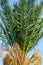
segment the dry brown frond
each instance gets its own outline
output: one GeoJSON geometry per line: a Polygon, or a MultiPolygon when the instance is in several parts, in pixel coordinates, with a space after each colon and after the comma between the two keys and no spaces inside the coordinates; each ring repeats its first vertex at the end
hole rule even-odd
{"type": "Polygon", "coordinates": [[[16,44],[12,46],[9,50],[9,55],[8,53],[4,59],[4,65],[11,65],[9,64],[14,65],[28,65],[32,64],[37,65],[41,65],[41,61],[42,59],[39,54],[40,53],[34,53],[30,59],[28,58],[26,58],[26,57],[18,44],[17,42],[16,44]]]}

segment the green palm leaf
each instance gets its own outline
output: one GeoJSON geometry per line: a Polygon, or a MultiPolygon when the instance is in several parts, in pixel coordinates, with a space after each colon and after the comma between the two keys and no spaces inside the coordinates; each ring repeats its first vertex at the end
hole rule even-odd
{"type": "Polygon", "coordinates": [[[40,17],[42,8],[43,6],[43,0],[40,5],[35,5],[35,0],[20,0],[18,3],[14,4],[13,8],[11,9],[8,4],[7,0],[0,0],[0,3],[2,7],[3,11],[0,11],[0,16],[2,20],[2,22],[3,24],[0,23],[0,27],[3,32],[4,36],[2,34],[0,31],[1,34],[0,35],[1,38],[3,36],[2,40],[3,38],[3,41],[5,37],[5,40],[4,42],[6,43],[11,45],[12,46],[14,42],[18,42],[18,43],[23,51],[25,52],[23,53],[26,53],[32,49],[33,47],[34,49],[34,45],[35,47],[39,39],[43,36],[43,32],[40,32],[40,31],[43,26],[43,18],[40,17]],[[5,42],[6,41],[7,39],[7,42],[5,42]]]}

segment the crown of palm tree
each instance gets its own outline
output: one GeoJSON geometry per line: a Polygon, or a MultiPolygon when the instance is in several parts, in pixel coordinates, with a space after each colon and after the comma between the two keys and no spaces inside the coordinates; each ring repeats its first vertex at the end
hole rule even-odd
{"type": "Polygon", "coordinates": [[[7,47],[6,50],[10,53],[8,54],[7,54],[3,61],[4,61],[4,65],[11,65],[9,64],[14,65],[29,65],[27,64],[31,65],[29,64],[31,63],[35,65],[40,65],[41,61],[41,57],[34,54],[29,60],[29,58],[25,58],[27,57],[25,56],[28,51],[29,53],[30,49],[31,51],[33,47],[34,49],[34,45],[35,47],[37,43],[40,38],[42,37],[43,33],[42,31],[41,33],[41,29],[43,26],[43,18],[40,17],[43,6],[43,0],[42,1],[40,4],[41,5],[36,5],[35,2],[37,0],[19,0],[19,2],[15,4],[14,4],[13,8],[10,7],[8,3],[8,0],[0,0],[0,4],[2,8],[2,12],[0,9],[0,15],[2,22],[0,22],[0,36],[2,40],[6,45],[3,46],[7,47]],[[8,48],[9,47],[11,48],[8,48]]]}
{"type": "Polygon", "coordinates": [[[2,22],[0,22],[0,36],[2,40],[7,46],[8,48],[9,44],[12,46],[14,42],[18,42],[18,43],[23,51],[25,52],[23,53],[26,53],[32,49],[37,43],[40,38],[42,37],[43,33],[43,32],[40,32],[40,31],[43,26],[43,18],[40,17],[43,5],[43,2],[40,3],[40,5],[36,5],[35,2],[35,0],[20,0],[18,3],[14,4],[13,8],[11,8],[8,4],[7,0],[0,0],[1,8],[2,6],[2,12],[0,9],[0,16],[2,20],[2,22]]]}

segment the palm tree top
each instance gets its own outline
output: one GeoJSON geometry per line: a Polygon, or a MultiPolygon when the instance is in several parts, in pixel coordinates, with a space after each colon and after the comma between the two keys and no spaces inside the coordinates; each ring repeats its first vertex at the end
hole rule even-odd
{"type": "Polygon", "coordinates": [[[37,43],[40,38],[42,37],[43,33],[43,32],[40,32],[40,31],[43,26],[43,18],[40,17],[43,5],[43,1],[39,4],[41,5],[35,5],[35,0],[19,0],[19,2],[15,4],[14,5],[12,9],[11,10],[11,6],[10,8],[7,1],[9,0],[0,0],[0,4],[2,8],[2,11],[0,11],[0,16],[2,20],[2,24],[0,21],[0,30],[1,28],[0,32],[0,36],[3,42],[7,45],[9,45],[9,43],[12,47],[13,43],[17,42],[20,46],[22,50],[26,53],[31,50],[33,50],[31,49],[35,47],[33,46],[36,46],[37,43]]]}

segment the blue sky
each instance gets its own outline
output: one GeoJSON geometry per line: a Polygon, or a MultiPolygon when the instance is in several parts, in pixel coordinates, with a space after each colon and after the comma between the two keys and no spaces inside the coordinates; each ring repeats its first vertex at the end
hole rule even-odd
{"type": "MultiPolygon", "coordinates": [[[[39,50],[42,54],[43,57],[43,36],[38,42],[38,43],[35,48],[39,50]]],[[[9,2],[10,6],[14,5],[12,4],[18,2],[18,0],[9,0],[9,2]]],[[[37,0],[36,4],[37,2],[39,5],[41,0],[37,0]]],[[[0,45],[2,42],[3,41],[0,41],[0,45]]],[[[43,32],[43,27],[42,30],[43,32]]],[[[43,16],[43,15],[42,14],[42,16],[43,16]]],[[[1,21],[1,20],[0,19],[0,21],[1,21]]],[[[0,61],[1,62],[1,59],[0,61]]],[[[0,64],[1,65],[3,64],[0,64]]],[[[43,65],[43,64],[42,63],[42,65],[43,65]]]]}

